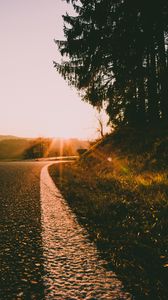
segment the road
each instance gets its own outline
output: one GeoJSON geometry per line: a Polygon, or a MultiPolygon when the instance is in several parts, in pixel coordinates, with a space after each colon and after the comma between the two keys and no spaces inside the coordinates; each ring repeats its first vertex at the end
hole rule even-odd
{"type": "Polygon", "coordinates": [[[122,284],[117,278],[114,272],[107,270],[105,267],[106,262],[100,259],[95,246],[88,240],[87,235],[84,229],[80,227],[75,217],[62,197],[49,176],[47,168],[47,162],[8,162],[0,164],[0,300],[41,300],[86,299],[90,300],[99,299],[132,299],[130,295],[124,291],[122,284]]]}
{"type": "Polygon", "coordinates": [[[43,290],[43,282],[42,278],[44,273],[43,264],[43,255],[41,231],[42,231],[41,224],[40,193],[40,173],[44,163],[1,163],[0,166],[0,299],[44,299],[43,290]]]}

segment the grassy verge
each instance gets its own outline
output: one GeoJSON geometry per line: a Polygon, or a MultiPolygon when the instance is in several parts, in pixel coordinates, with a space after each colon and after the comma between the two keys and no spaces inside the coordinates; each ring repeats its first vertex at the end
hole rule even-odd
{"type": "Polygon", "coordinates": [[[168,299],[168,263],[167,259],[168,243],[168,175],[167,171],[158,171],[146,170],[135,172],[133,165],[129,164],[128,160],[115,156],[111,159],[94,165],[84,163],[64,164],[62,166],[56,165],[50,167],[50,173],[72,209],[76,214],[80,223],[87,228],[90,236],[96,243],[103,256],[104,254],[109,262],[109,266],[112,266],[123,281],[126,287],[135,295],[135,299],[168,299]]]}

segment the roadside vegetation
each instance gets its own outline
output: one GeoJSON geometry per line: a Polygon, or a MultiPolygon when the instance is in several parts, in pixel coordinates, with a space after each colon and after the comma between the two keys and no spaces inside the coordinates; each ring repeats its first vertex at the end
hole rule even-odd
{"type": "Polygon", "coordinates": [[[163,127],[162,131],[156,129],[152,129],[145,132],[141,130],[138,131],[130,128],[117,130],[112,134],[107,136],[93,145],[91,149],[83,154],[77,163],[72,164],[54,165],[50,167],[50,173],[59,188],[67,201],[71,208],[76,214],[80,223],[87,228],[90,238],[95,241],[101,254],[106,257],[109,263],[109,267],[115,269],[118,275],[123,281],[126,287],[135,295],[135,299],[168,299],[168,262],[167,258],[168,244],[168,171],[167,165],[168,157],[168,132],[163,127]]]}
{"type": "Polygon", "coordinates": [[[100,250],[104,253],[130,290],[136,295],[136,299],[168,299],[168,263],[167,259],[168,239],[168,170],[167,166],[168,158],[168,99],[168,1],[153,1],[151,10],[151,1],[128,1],[124,0],[112,1],[86,1],[66,0],[76,12],[63,15],[64,27],[64,40],[55,40],[63,60],[54,62],[54,66],[64,79],[78,90],[82,99],[99,110],[103,108],[109,117],[109,123],[117,130],[112,134],[101,140],[82,156],[77,164],[51,167],[51,174],[72,208],[76,213],[81,223],[88,228],[88,232],[97,244],[100,250]]]}

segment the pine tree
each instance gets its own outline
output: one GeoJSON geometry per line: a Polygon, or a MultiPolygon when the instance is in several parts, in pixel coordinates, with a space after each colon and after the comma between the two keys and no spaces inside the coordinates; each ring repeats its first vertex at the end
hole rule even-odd
{"type": "Polygon", "coordinates": [[[157,0],[152,3],[152,11],[150,1],[143,0],[139,1],[127,0],[80,0],[67,0],[74,8],[76,15],[74,16],[67,15],[63,16],[65,24],[64,28],[65,40],[56,42],[61,53],[65,58],[62,64],[55,63],[56,68],[69,83],[75,86],[81,93],[83,100],[90,102],[94,106],[100,108],[105,102],[107,111],[113,124],[119,126],[123,124],[135,126],[146,126],[160,123],[168,120],[168,48],[166,44],[166,40],[168,35],[168,4],[166,0],[157,0]]]}

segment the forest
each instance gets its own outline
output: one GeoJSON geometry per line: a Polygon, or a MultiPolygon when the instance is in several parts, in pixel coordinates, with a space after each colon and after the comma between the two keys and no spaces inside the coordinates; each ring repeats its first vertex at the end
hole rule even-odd
{"type": "Polygon", "coordinates": [[[162,0],[149,1],[117,0],[65,0],[73,6],[74,12],[72,15],[67,14],[63,16],[64,22],[64,30],[65,40],[55,40],[63,59],[62,63],[54,62],[54,65],[57,70],[69,83],[77,88],[83,100],[88,102],[95,107],[100,109],[104,106],[109,118],[110,122],[114,128],[126,125],[138,128],[165,126],[168,121],[168,0],[162,0]]]}

